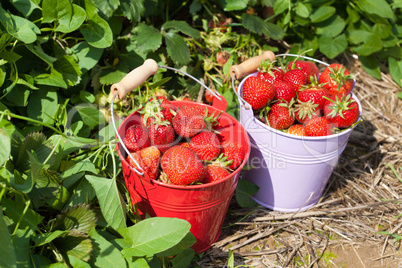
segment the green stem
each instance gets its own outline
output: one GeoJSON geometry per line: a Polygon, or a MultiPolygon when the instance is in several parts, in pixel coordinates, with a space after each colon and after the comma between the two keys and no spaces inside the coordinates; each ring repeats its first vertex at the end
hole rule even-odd
{"type": "Polygon", "coordinates": [[[23,120],[37,124],[41,125],[53,130],[55,132],[63,136],[65,136],[65,134],[63,133],[58,129],[50,125],[37,120],[32,119],[28,117],[18,115],[13,113],[9,111],[3,111],[2,113],[8,112],[7,113],[8,115],[14,118],[23,120]]]}
{"type": "Polygon", "coordinates": [[[116,164],[114,155],[114,151],[112,145],[111,141],[110,143],[109,141],[109,147],[111,154],[113,166],[113,180],[116,180],[116,164]]]}
{"type": "Polygon", "coordinates": [[[15,227],[13,234],[12,233],[13,239],[15,235],[23,218],[27,211],[31,203],[31,200],[28,200],[26,203],[25,207],[15,227]]]}
{"type": "Polygon", "coordinates": [[[52,156],[59,145],[62,139],[63,138],[59,138],[58,142],[56,144],[46,159],[43,163],[44,166],[50,159],[51,157],[52,156]]]}
{"type": "Polygon", "coordinates": [[[6,186],[4,184],[0,184],[0,187],[2,187],[2,189],[0,193],[0,204],[1,202],[2,198],[4,195],[6,191],[6,186]]]}

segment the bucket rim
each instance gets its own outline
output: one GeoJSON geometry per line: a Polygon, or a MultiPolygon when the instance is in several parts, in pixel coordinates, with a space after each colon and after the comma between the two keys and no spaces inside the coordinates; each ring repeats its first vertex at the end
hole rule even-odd
{"type": "MultiPolygon", "coordinates": [[[[148,180],[144,178],[146,174],[142,175],[137,174],[143,180],[149,183],[156,184],[161,187],[172,188],[182,190],[195,189],[208,188],[226,181],[235,176],[238,175],[246,164],[250,155],[251,149],[251,145],[248,133],[242,124],[235,118],[231,115],[225,111],[219,110],[226,116],[230,118],[230,120],[236,122],[240,128],[243,134],[247,146],[244,158],[242,162],[234,171],[224,178],[220,180],[213,182],[201,184],[191,185],[180,185],[170,184],[159,181],[152,179],[148,180]]],[[[179,105],[189,103],[193,105],[205,106],[211,108],[218,110],[218,108],[208,105],[204,103],[200,103],[191,101],[175,101],[169,101],[173,104],[176,104],[180,107],[179,105]]],[[[116,143],[116,149],[120,160],[126,164],[131,171],[136,172],[134,168],[130,166],[126,159],[123,157],[122,152],[120,148],[120,143],[116,143]]],[[[132,113],[123,120],[119,126],[117,130],[120,132],[123,123],[140,110],[140,108],[132,113]]]]}

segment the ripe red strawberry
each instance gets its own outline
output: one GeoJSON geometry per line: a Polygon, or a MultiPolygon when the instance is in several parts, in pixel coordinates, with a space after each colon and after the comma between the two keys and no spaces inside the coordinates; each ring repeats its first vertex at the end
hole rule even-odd
{"type": "Polygon", "coordinates": [[[186,185],[205,182],[206,175],[206,171],[204,167],[203,163],[198,157],[194,151],[187,147],[179,145],[176,145],[167,150],[163,155],[161,159],[161,167],[163,171],[166,175],[171,183],[178,185],[186,185]]]}
{"type": "Polygon", "coordinates": [[[322,86],[324,85],[322,84],[318,84],[318,82],[316,79],[312,80],[311,84],[303,86],[299,91],[298,94],[298,100],[303,101],[301,102],[306,102],[311,100],[313,103],[318,104],[319,109],[323,109],[324,105],[326,101],[324,97],[328,97],[329,95],[328,90],[322,86]]]}
{"type": "Polygon", "coordinates": [[[324,85],[324,86],[328,91],[331,96],[336,95],[347,95],[351,92],[353,85],[353,77],[350,72],[346,67],[341,64],[333,63],[325,68],[321,74],[319,78],[319,83],[324,85]]]}
{"type": "Polygon", "coordinates": [[[176,133],[181,136],[187,138],[191,137],[195,135],[205,129],[206,125],[204,118],[204,115],[200,113],[198,109],[193,106],[183,106],[177,110],[175,115],[172,121],[173,127],[176,133]]]}
{"type": "Polygon", "coordinates": [[[299,123],[304,124],[309,120],[320,116],[321,115],[321,111],[319,108],[318,104],[315,104],[312,100],[306,101],[304,102],[299,99],[297,104],[295,106],[295,118],[299,123]]]}
{"type": "Polygon", "coordinates": [[[305,75],[307,79],[307,84],[310,83],[311,83],[311,77],[315,77],[318,78],[319,71],[318,68],[313,62],[300,60],[297,60],[289,62],[287,66],[288,70],[292,69],[297,68],[301,69],[305,75]]]}
{"type": "Polygon", "coordinates": [[[230,175],[230,172],[226,169],[225,168],[218,165],[215,165],[211,164],[206,166],[206,170],[207,174],[206,176],[205,183],[208,183],[217,181],[221,180],[230,175]]]}
{"type": "Polygon", "coordinates": [[[133,151],[138,151],[143,148],[150,146],[150,141],[148,131],[146,127],[140,123],[138,123],[129,127],[126,132],[123,141],[128,150],[133,151]]]}
{"type": "Polygon", "coordinates": [[[155,98],[150,99],[145,105],[144,108],[140,111],[142,120],[144,125],[149,126],[152,122],[157,121],[161,121],[166,120],[169,122],[173,121],[172,120],[174,115],[173,114],[176,109],[177,109],[166,97],[162,96],[158,96],[155,98]]]}
{"type": "Polygon", "coordinates": [[[259,66],[258,71],[256,77],[257,77],[269,83],[273,84],[278,81],[282,80],[284,75],[284,71],[281,69],[275,66],[275,61],[271,61],[267,60],[262,62],[260,68],[259,66]]]}
{"type": "Polygon", "coordinates": [[[294,87],[297,92],[301,87],[307,83],[307,78],[303,71],[301,69],[295,68],[296,69],[291,69],[286,71],[284,76],[283,79],[285,81],[291,83],[294,87]]]}
{"type": "Polygon", "coordinates": [[[167,121],[163,121],[161,122],[156,122],[152,124],[148,127],[149,131],[149,136],[151,141],[151,145],[155,146],[163,153],[170,148],[175,139],[175,132],[172,125],[167,121]]]}
{"type": "Polygon", "coordinates": [[[305,126],[301,124],[295,124],[291,126],[288,129],[287,133],[290,134],[300,136],[306,136],[305,130],[305,126]]]}
{"type": "Polygon", "coordinates": [[[308,77],[308,83],[311,83],[312,80],[317,79],[318,79],[319,74],[319,70],[315,63],[310,61],[307,61],[307,62],[310,66],[310,73],[308,77]]]}
{"type": "Polygon", "coordinates": [[[221,151],[221,147],[220,142],[216,134],[210,131],[203,131],[192,137],[189,144],[191,149],[195,152],[200,159],[204,161],[211,161],[217,158],[219,155],[221,151]]]}
{"type": "Polygon", "coordinates": [[[340,128],[346,128],[350,126],[358,120],[359,114],[359,106],[357,102],[349,95],[342,95],[342,97],[337,96],[333,96],[327,99],[327,101],[324,107],[324,115],[335,127],[340,128]]]}
{"type": "Polygon", "coordinates": [[[246,152],[244,147],[239,143],[230,140],[226,140],[221,143],[222,147],[222,153],[224,158],[225,156],[227,161],[232,161],[232,162],[229,166],[230,169],[234,170],[239,166],[240,166],[243,161],[245,157],[246,152]]]}
{"type": "MultiPolygon", "coordinates": [[[[131,153],[131,154],[140,166],[144,173],[148,175],[150,179],[155,179],[158,177],[159,173],[159,165],[160,155],[161,157],[160,151],[155,147],[157,146],[151,146],[142,149],[139,151],[131,153]]],[[[138,170],[138,167],[135,163],[130,156],[127,156],[127,160],[130,165],[138,170]]]]}
{"type": "Polygon", "coordinates": [[[305,132],[307,136],[324,136],[331,135],[332,133],[332,127],[330,122],[324,117],[319,117],[308,120],[305,126],[305,132]]]}
{"type": "Polygon", "coordinates": [[[247,78],[243,85],[243,96],[244,100],[248,102],[252,106],[253,110],[257,110],[262,108],[267,105],[270,101],[274,99],[275,95],[275,91],[272,84],[268,83],[261,79],[254,76],[250,76],[252,77],[247,78]]]}
{"type": "Polygon", "coordinates": [[[295,121],[293,108],[291,107],[293,102],[293,101],[290,103],[275,103],[271,108],[269,111],[268,116],[268,122],[270,127],[280,130],[285,129],[291,126],[294,122],[295,121]]]}
{"type": "Polygon", "coordinates": [[[280,102],[289,102],[294,98],[296,97],[296,91],[293,85],[285,81],[278,81],[273,84],[275,91],[275,100],[277,100],[280,102]]]}
{"type": "Polygon", "coordinates": [[[206,102],[211,103],[212,103],[215,96],[208,90],[205,90],[204,95],[206,102]]]}

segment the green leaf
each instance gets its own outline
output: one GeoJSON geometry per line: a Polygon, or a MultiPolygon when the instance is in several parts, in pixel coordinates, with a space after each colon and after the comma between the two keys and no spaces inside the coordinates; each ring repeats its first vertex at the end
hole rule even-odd
{"type": "Polygon", "coordinates": [[[13,244],[12,238],[4,218],[3,211],[3,207],[0,206],[1,209],[0,214],[0,236],[4,242],[0,243],[0,250],[2,253],[0,256],[0,267],[8,267],[12,268],[13,267],[17,268],[16,258],[16,254],[15,256],[16,251],[13,244]]]}
{"type": "Polygon", "coordinates": [[[52,231],[57,230],[76,230],[84,234],[89,234],[92,229],[96,227],[96,216],[94,211],[90,209],[89,204],[81,204],[71,208],[59,215],[57,217],[52,231]]]}
{"type": "Polygon", "coordinates": [[[35,242],[35,246],[38,247],[47,244],[51,242],[55,239],[61,236],[68,234],[70,232],[67,230],[63,230],[65,231],[60,230],[56,230],[56,231],[39,234],[39,235],[32,237],[33,242],[35,242]]]}
{"type": "Polygon", "coordinates": [[[71,48],[71,51],[77,56],[78,60],[78,65],[80,66],[82,74],[86,73],[94,67],[95,67],[101,57],[104,50],[104,49],[95,48],[95,47],[89,45],[87,42],[83,41],[71,48]]]}
{"type": "Polygon", "coordinates": [[[246,8],[249,1],[250,0],[225,0],[226,4],[224,10],[226,11],[230,11],[241,10],[246,8]]]}
{"type": "Polygon", "coordinates": [[[237,186],[235,191],[236,193],[236,200],[238,204],[242,207],[253,207],[257,204],[256,203],[252,198],[252,196],[256,194],[260,188],[256,185],[246,180],[242,179],[240,179],[237,186]]]}
{"type": "Polygon", "coordinates": [[[120,1],[121,9],[122,9],[124,16],[128,18],[130,21],[137,22],[141,20],[141,14],[145,11],[143,3],[143,1],[142,1],[121,0],[120,1]]]}
{"type": "Polygon", "coordinates": [[[260,35],[264,34],[273,39],[278,40],[282,38],[283,38],[284,34],[283,30],[278,26],[274,24],[265,22],[263,19],[255,15],[252,15],[245,13],[242,15],[242,19],[244,27],[252,32],[256,33],[260,35]]]}
{"type": "Polygon", "coordinates": [[[157,254],[158,257],[167,257],[174,256],[187,249],[196,243],[197,240],[191,232],[188,232],[187,234],[179,243],[172,247],[162,252],[158,253],[157,254]]]}
{"type": "Polygon", "coordinates": [[[134,30],[136,34],[131,40],[135,43],[136,46],[139,51],[145,54],[152,51],[155,51],[161,46],[162,42],[162,34],[155,28],[142,23],[139,23],[137,27],[134,30]]]}
{"type": "Polygon", "coordinates": [[[64,55],[60,57],[54,62],[54,67],[57,71],[61,73],[65,82],[66,82],[68,86],[72,86],[76,85],[80,82],[82,73],[78,64],[75,60],[74,57],[68,55],[64,55]]]}
{"type": "Polygon", "coordinates": [[[314,10],[310,16],[310,19],[312,23],[316,23],[321,22],[329,18],[334,14],[336,13],[336,8],[331,6],[322,6],[314,10]]]}
{"type": "Polygon", "coordinates": [[[364,43],[360,45],[353,48],[353,49],[358,55],[367,56],[368,56],[382,49],[382,43],[380,38],[379,35],[375,34],[370,34],[372,35],[368,35],[364,41],[364,43]]]}
{"type": "Polygon", "coordinates": [[[41,145],[44,145],[46,140],[46,136],[42,133],[32,133],[28,135],[27,135],[24,140],[19,146],[18,155],[16,159],[15,166],[18,169],[22,171],[26,171],[30,169],[30,165],[28,161],[29,159],[28,152],[34,151],[38,149],[41,145]]]}
{"type": "Polygon", "coordinates": [[[59,18],[59,26],[54,30],[64,33],[69,33],[73,32],[81,27],[81,26],[84,22],[86,18],[86,14],[85,10],[81,7],[75,4],[72,5],[73,9],[71,14],[66,14],[66,15],[59,18]]]}
{"type": "Polygon", "coordinates": [[[388,62],[390,70],[390,73],[392,77],[397,84],[402,87],[402,60],[398,60],[392,57],[388,57],[388,62]]]}
{"type": "Polygon", "coordinates": [[[346,23],[339,15],[335,15],[333,16],[332,16],[328,19],[316,25],[316,33],[317,35],[321,35],[325,33],[327,33],[332,37],[338,36],[338,35],[342,33],[345,28],[346,24],[346,23]]]}
{"type": "Polygon", "coordinates": [[[177,254],[171,261],[171,262],[175,268],[185,268],[190,267],[191,262],[195,255],[195,253],[193,249],[192,248],[188,248],[177,254]]]}
{"type": "Polygon", "coordinates": [[[301,2],[299,2],[296,7],[296,14],[301,17],[304,18],[308,18],[310,14],[310,10],[306,5],[301,2]]]}
{"type": "Polygon", "coordinates": [[[13,235],[13,243],[17,253],[16,256],[16,260],[18,267],[29,267],[31,264],[31,255],[32,251],[31,238],[34,235],[35,231],[28,227],[24,229],[18,229],[13,235]]]}
{"type": "Polygon", "coordinates": [[[27,108],[28,114],[29,117],[36,120],[41,121],[47,124],[52,125],[54,122],[55,116],[57,112],[58,108],[58,95],[56,91],[52,90],[47,90],[47,88],[43,88],[43,90],[34,91],[30,96],[27,108]]]}
{"type": "MultiPolygon", "coordinates": [[[[84,122],[84,124],[88,126],[92,129],[99,125],[99,124],[104,123],[105,120],[103,115],[95,105],[89,104],[81,104],[76,106],[75,105],[75,110],[69,112],[73,113],[76,112],[79,117],[77,120],[79,120],[79,119],[84,122]]],[[[74,118],[73,117],[73,122],[75,122],[74,118]]]]}
{"type": "Polygon", "coordinates": [[[98,233],[96,232],[95,227],[89,234],[91,238],[94,242],[94,245],[90,262],[92,267],[114,267],[118,268],[122,267],[126,267],[126,263],[119,249],[98,233]]]}
{"type": "Polygon", "coordinates": [[[34,78],[35,82],[40,85],[44,85],[56,87],[60,87],[66,89],[68,88],[67,84],[64,79],[62,74],[54,69],[52,68],[50,74],[46,73],[40,74],[34,78]]]}
{"type": "Polygon", "coordinates": [[[1,166],[6,162],[10,155],[11,151],[11,140],[9,135],[7,135],[3,129],[4,128],[0,128],[0,166],[1,166]]]}
{"type": "Polygon", "coordinates": [[[95,166],[90,160],[86,159],[86,160],[81,161],[71,167],[61,174],[62,181],[73,175],[80,172],[90,172],[94,174],[97,174],[97,171],[95,166]]]}
{"type": "Polygon", "coordinates": [[[274,13],[278,15],[286,11],[291,9],[291,4],[289,0],[276,0],[273,9],[274,7],[274,13]]]}
{"type": "Polygon", "coordinates": [[[53,63],[58,59],[45,53],[40,45],[35,45],[29,44],[25,46],[35,55],[41,59],[45,62],[50,66],[53,66],[53,63]]]}
{"type": "Polygon", "coordinates": [[[167,48],[167,51],[169,55],[176,64],[180,65],[184,65],[189,63],[190,61],[190,52],[186,42],[180,35],[173,33],[169,32],[164,34],[165,39],[167,48]]]}
{"type": "MultiPolygon", "coordinates": [[[[119,0],[93,0],[93,1],[99,10],[101,10],[108,18],[112,17],[113,13],[118,9],[120,2],[119,0]]],[[[124,10],[123,13],[124,14],[125,14],[124,10]]]]}
{"type": "Polygon", "coordinates": [[[44,218],[39,214],[32,209],[28,207],[26,210],[25,214],[21,217],[27,205],[20,201],[15,201],[11,199],[6,199],[2,198],[2,204],[4,213],[15,223],[20,222],[19,228],[22,229],[29,227],[36,231],[37,225],[41,223],[44,218]]]}
{"type": "Polygon", "coordinates": [[[12,92],[12,94],[8,94],[5,96],[5,100],[7,100],[12,106],[21,107],[26,107],[28,103],[29,95],[30,97],[31,90],[25,86],[18,84],[17,84],[13,87],[12,92]]]}
{"type": "Polygon", "coordinates": [[[364,11],[370,14],[373,14],[378,15],[385,18],[394,19],[395,15],[390,6],[386,0],[360,0],[356,2],[364,11]]]}
{"type": "Polygon", "coordinates": [[[13,6],[27,18],[35,9],[40,9],[40,7],[36,1],[30,0],[26,1],[16,0],[12,0],[10,1],[13,5],[13,6]]]}
{"type": "Polygon", "coordinates": [[[106,48],[111,46],[113,41],[113,34],[111,29],[108,23],[98,15],[96,14],[88,20],[89,23],[87,24],[80,30],[86,41],[92,46],[98,48],[106,48]]]}
{"type": "Polygon", "coordinates": [[[34,43],[37,39],[37,34],[41,33],[39,28],[35,24],[28,20],[22,17],[16,16],[5,10],[0,6],[0,21],[3,25],[6,31],[10,34],[15,38],[27,44],[34,43]]]}
{"type": "Polygon", "coordinates": [[[319,48],[321,52],[325,54],[328,58],[332,59],[344,51],[345,51],[348,46],[348,43],[345,34],[342,34],[334,38],[325,34],[323,34],[319,39],[319,48]]]}
{"type": "Polygon", "coordinates": [[[190,230],[191,225],[187,221],[176,218],[154,217],[156,218],[149,218],[141,221],[130,227],[117,230],[122,236],[126,242],[131,244],[131,248],[124,248],[122,251],[123,256],[127,257],[137,257],[148,256],[167,250],[180,242],[187,234],[190,230]]]}
{"type": "MultiPolygon", "coordinates": [[[[77,184],[73,184],[74,187],[69,187],[72,191],[71,197],[69,201],[66,203],[65,207],[68,208],[78,205],[82,203],[89,203],[93,201],[97,201],[94,199],[96,198],[96,194],[93,188],[87,180],[83,179],[77,184]]],[[[85,174],[77,174],[78,179],[82,178],[85,174]]],[[[74,180],[74,176],[69,179],[74,180]]]]}
{"type": "Polygon", "coordinates": [[[79,95],[81,100],[84,102],[91,103],[95,102],[95,96],[91,93],[85,90],[81,91],[80,91],[79,95]]]}
{"type": "Polygon", "coordinates": [[[91,239],[87,238],[87,235],[79,232],[79,231],[74,229],[70,231],[68,235],[63,236],[53,240],[53,244],[57,249],[64,257],[64,258],[68,258],[68,256],[72,256],[86,262],[88,262],[91,256],[91,252],[93,247],[91,239]]]}
{"type": "Polygon", "coordinates": [[[168,21],[163,24],[161,28],[162,31],[165,31],[169,29],[174,29],[181,32],[194,38],[200,38],[201,36],[199,31],[191,27],[187,22],[183,21],[177,21],[171,20],[173,21],[168,21]]]}
{"type": "Polygon", "coordinates": [[[360,61],[364,70],[373,77],[379,80],[381,80],[381,73],[378,62],[377,61],[375,57],[371,55],[369,56],[364,56],[360,55],[359,57],[359,61],[360,61]]]}
{"type": "Polygon", "coordinates": [[[87,175],[86,178],[92,185],[96,193],[98,199],[102,214],[107,222],[111,227],[115,229],[122,228],[126,227],[125,206],[123,200],[117,187],[116,180],[111,179],[107,179],[102,177],[87,175]]]}
{"type": "Polygon", "coordinates": [[[85,10],[81,7],[77,5],[73,4],[68,0],[43,0],[42,5],[43,23],[50,23],[57,20],[58,25],[55,30],[65,33],[69,33],[74,31],[78,29],[86,19],[86,14],[85,10]]]}

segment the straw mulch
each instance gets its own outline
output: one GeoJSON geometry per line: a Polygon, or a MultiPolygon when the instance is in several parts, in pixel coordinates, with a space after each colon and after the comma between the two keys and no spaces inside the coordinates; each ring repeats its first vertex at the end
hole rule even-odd
{"type": "Polygon", "coordinates": [[[234,266],[243,267],[402,267],[402,204],[402,133],[401,129],[402,123],[401,100],[397,99],[397,94],[401,89],[391,78],[389,74],[382,73],[382,80],[378,81],[366,73],[355,58],[344,55],[336,61],[343,63],[355,74],[356,84],[354,91],[362,105],[364,121],[355,128],[343,153],[329,181],[322,198],[318,204],[309,210],[295,213],[283,213],[270,210],[260,206],[248,209],[239,208],[233,200],[226,218],[221,238],[204,255],[198,263],[202,267],[227,267],[229,258],[228,248],[232,250],[234,255],[234,266]],[[392,171],[391,166],[396,169],[397,175],[392,171]]]}

